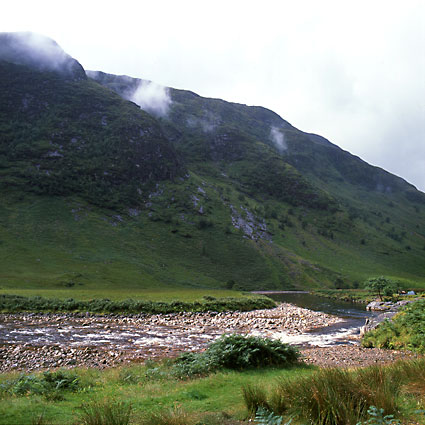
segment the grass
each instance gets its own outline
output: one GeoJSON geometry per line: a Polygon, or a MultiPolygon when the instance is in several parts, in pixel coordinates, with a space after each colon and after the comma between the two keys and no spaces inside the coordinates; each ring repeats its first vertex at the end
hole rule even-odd
{"type": "MultiPolygon", "coordinates": [[[[18,201],[13,194],[6,195],[0,210],[0,293],[49,296],[56,291],[59,298],[89,299],[93,296],[124,300],[128,295],[153,300],[168,298],[167,293],[195,289],[202,291],[223,290],[229,286],[236,290],[317,288],[325,286],[332,288],[340,279],[347,286],[362,282],[368,278],[380,274],[400,280],[405,288],[425,288],[423,251],[419,241],[409,243],[416,248],[408,252],[401,251],[383,237],[382,232],[359,221],[356,228],[347,227],[348,218],[341,214],[334,217],[334,240],[317,234],[318,229],[329,221],[328,214],[293,207],[292,227],[279,228],[282,216],[288,216],[288,205],[276,202],[277,218],[264,218],[273,236],[273,244],[243,239],[241,233],[232,227],[229,208],[224,205],[220,193],[225,186],[219,179],[191,174],[191,179],[182,186],[163,183],[163,195],[152,199],[153,206],[136,217],[130,216],[126,210],[118,212],[95,207],[76,197],[66,199],[27,195],[18,201]],[[185,199],[197,193],[197,187],[203,187],[207,194],[204,201],[212,227],[198,228],[199,214],[189,206],[169,205],[169,198],[173,196],[185,199]],[[363,230],[374,237],[365,247],[357,241],[357,234],[363,230]],[[153,211],[160,215],[154,220],[148,216],[153,211]],[[304,230],[300,217],[309,224],[304,230]],[[123,221],[113,218],[119,214],[123,221]]],[[[232,189],[228,199],[243,214],[241,207],[247,208],[260,218],[267,216],[262,202],[248,197],[244,202],[238,201],[238,192],[232,189]]],[[[417,235],[412,223],[409,235],[417,235]]]]}
{"type": "Polygon", "coordinates": [[[123,402],[117,402],[112,399],[104,399],[99,401],[96,400],[82,404],[80,408],[81,412],[79,415],[79,423],[82,425],[129,425],[132,409],[131,404],[123,402]]]}
{"type": "Polygon", "coordinates": [[[225,290],[178,288],[166,290],[167,289],[142,289],[136,290],[111,288],[107,290],[99,289],[23,289],[17,288],[12,291],[9,289],[1,289],[0,294],[11,294],[27,297],[40,296],[44,298],[54,298],[63,300],[72,298],[84,301],[99,298],[107,298],[114,301],[120,301],[128,299],[146,301],[169,302],[176,301],[189,302],[202,301],[203,297],[226,298],[250,298],[250,294],[239,291],[225,290]]]}
{"type": "MultiPolygon", "coordinates": [[[[425,359],[398,362],[388,366],[375,366],[351,371],[336,369],[318,369],[314,367],[300,366],[284,369],[265,368],[240,371],[218,371],[207,376],[181,380],[172,375],[172,363],[122,366],[114,369],[100,370],[77,368],[71,372],[78,380],[78,388],[60,390],[62,397],[51,399],[32,391],[22,394],[14,394],[4,389],[6,383],[16,382],[22,378],[16,373],[0,375],[0,425],[32,424],[36,418],[42,418],[39,424],[60,425],[166,425],[193,425],[197,424],[214,425],[245,423],[253,416],[260,406],[273,413],[274,417],[281,415],[288,421],[290,416],[297,420],[293,424],[338,424],[351,425],[368,419],[368,411],[371,405],[384,410],[385,415],[392,414],[406,424],[415,421],[419,424],[425,424],[424,418],[414,412],[425,407],[425,359]]],[[[43,374],[32,374],[36,379],[43,380],[43,374]]]]}
{"type": "MultiPolygon", "coordinates": [[[[73,369],[80,381],[80,389],[76,392],[63,392],[64,400],[50,401],[36,394],[28,394],[24,396],[16,396],[4,392],[0,393],[0,425],[31,424],[32,418],[42,415],[46,423],[56,425],[74,425],[77,418],[81,417],[81,408],[90,399],[100,403],[104,400],[110,400],[116,403],[131,404],[131,425],[143,424],[153,417],[163,416],[177,408],[192,418],[199,418],[206,416],[224,419],[222,414],[235,420],[244,420],[247,416],[242,395],[242,386],[248,383],[262,383],[267,386],[277,377],[302,376],[311,373],[312,367],[299,367],[288,369],[255,369],[247,371],[220,371],[207,377],[179,380],[170,373],[167,365],[160,367],[161,373],[157,370],[158,365],[141,366],[135,365],[101,371],[90,369],[73,369]]],[[[20,375],[15,374],[3,374],[0,378],[0,382],[16,379],[20,375]]]]}
{"type": "Polygon", "coordinates": [[[351,371],[335,368],[321,369],[309,375],[295,379],[291,377],[278,380],[274,387],[266,391],[259,385],[244,387],[244,398],[247,409],[252,412],[262,408],[288,419],[292,417],[301,423],[307,422],[318,425],[355,425],[367,418],[371,405],[381,409],[387,415],[392,415],[404,421],[411,420],[415,417],[415,409],[424,408],[425,398],[425,388],[423,384],[425,376],[425,358],[420,360],[399,362],[385,366],[372,366],[351,371]]]}
{"type": "Polygon", "coordinates": [[[313,294],[319,296],[337,300],[357,302],[366,304],[374,300],[375,298],[369,291],[361,289],[317,289],[310,292],[313,294]]]}
{"type": "Polygon", "coordinates": [[[273,308],[276,304],[269,298],[262,296],[251,296],[235,298],[221,298],[217,299],[211,296],[204,296],[201,301],[187,302],[175,300],[171,302],[163,302],[127,299],[119,301],[115,301],[104,298],[98,298],[84,301],[71,298],[65,299],[35,297],[25,297],[13,295],[0,295],[0,311],[9,313],[26,312],[88,312],[97,313],[138,314],[142,313],[149,314],[172,313],[180,312],[235,311],[248,311],[258,309],[273,308]]]}

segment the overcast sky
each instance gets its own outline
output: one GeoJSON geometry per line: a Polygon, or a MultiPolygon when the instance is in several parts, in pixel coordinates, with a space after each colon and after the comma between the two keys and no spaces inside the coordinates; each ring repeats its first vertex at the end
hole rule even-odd
{"type": "Polygon", "coordinates": [[[322,135],[341,147],[369,162],[404,178],[425,192],[425,0],[279,0],[227,0],[201,1],[172,0],[106,1],[15,0],[3,4],[0,20],[0,31],[34,31],[54,39],[85,68],[149,79],[163,85],[190,90],[207,97],[217,97],[230,101],[271,108],[297,128],[322,135]]]}

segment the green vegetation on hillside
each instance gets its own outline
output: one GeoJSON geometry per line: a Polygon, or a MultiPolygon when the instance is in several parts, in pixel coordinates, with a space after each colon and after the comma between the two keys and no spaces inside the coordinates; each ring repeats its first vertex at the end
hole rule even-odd
{"type": "Polygon", "coordinates": [[[142,80],[99,73],[90,74],[94,79],[68,79],[56,73],[0,61],[0,190],[3,198],[0,207],[0,292],[9,294],[21,291],[66,291],[69,298],[80,299],[80,291],[104,298],[117,289],[127,294],[156,289],[178,290],[182,288],[252,290],[258,289],[355,288],[368,277],[381,275],[399,281],[403,288],[425,288],[425,195],[403,180],[364,162],[319,136],[299,131],[273,112],[266,109],[205,98],[184,90],[168,89],[170,103],[169,114],[158,119],[125,100],[142,80]]]}
{"type": "Polygon", "coordinates": [[[153,187],[157,181],[174,178],[177,174],[182,172],[174,150],[170,144],[163,136],[155,119],[135,106],[90,80],[75,81],[66,79],[54,72],[35,72],[26,67],[0,61],[0,90],[2,94],[0,101],[0,183],[3,191],[15,188],[22,192],[29,191],[40,194],[58,196],[77,194],[97,205],[116,208],[122,205],[137,205],[141,203],[143,193],[153,187]]]}

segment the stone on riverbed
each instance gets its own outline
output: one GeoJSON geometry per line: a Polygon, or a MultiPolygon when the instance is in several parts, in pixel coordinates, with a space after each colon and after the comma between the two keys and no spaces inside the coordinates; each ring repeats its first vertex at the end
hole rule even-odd
{"type": "Polygon", "coordinates": [[[136,315],[132,316],[110,315],[103,316],[75,314],[0,314],[1,327],[0,334],[0,372],[16,369],[29,371],[46,368],[80,366],[105,368],[125,362],[139,362],[147,359],[178,355],[184,351],[203,351],[209,343],[223,334],[237,333],[242,334],[253,334],[270,337],[283,332],[294,335],[341,321],[338,317],[308,310],[289,304],[281,304],[274,309],[240,312],[179,313],[163,315],[136,315]]]}

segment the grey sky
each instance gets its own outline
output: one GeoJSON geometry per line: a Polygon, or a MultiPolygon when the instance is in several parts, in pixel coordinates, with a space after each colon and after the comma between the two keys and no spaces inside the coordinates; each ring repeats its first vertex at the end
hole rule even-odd
{"type": "Polygon", "coordinates": [[[86,68],[148,79],[167,86],[191,90],[201,95],[254,105],[261,105],[273,110],[300,129],[322,135],[346,150],[407,180],[424,191],[425,187],[425,0],[355,0],[242,1],[238,0],[193,1],[171,0],[110,2],[106,1],[14,1],[4,5],[0,20],[0,31],[36,31],[54,39],[86,68]]]}

